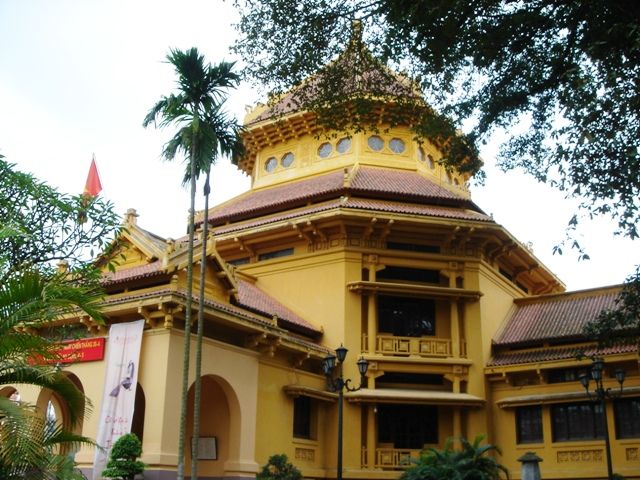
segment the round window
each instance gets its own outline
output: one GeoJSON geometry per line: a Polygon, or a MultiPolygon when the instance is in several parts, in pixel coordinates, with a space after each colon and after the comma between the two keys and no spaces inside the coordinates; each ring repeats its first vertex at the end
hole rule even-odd
{"type": "Polygon", "coordinates": [[[281,164],[284,168],[288,168],[289,167],[293,164],[294,160],[294,156],[290,151],[283,156],[281,160],[281,164]]]}
{"type": "Polygon", "coordinates": [[[265,163],[265,170],[270,173],[274,171],[276,169],[277,165],[277,161],[275,157],[270,157],[265,163]]]}
{"type": "Polygon", "coordinates": [[[392,138],[389,143],[389,148],[390,148],[392,152],[399,154],[404,152],[406,147],[405,143],[402,139],[398,138],[392,138]]]}
{"type": "Polygon", "coordinates": [[[324,143],[319,146],[318,150],[318,154],[321,158],[325,158],[329,156],[330,155],[332,151],[332,147],[331,143],[327,142],[324,143]]]}
{"type": "Polygon", "coordinates": [[[418,147],[417,151],[418,159],[420,162],[424,162],[425,160],[425,153],[423,148],[422,147],[418,147]]]}
{"type": "Polygon", "coordinates": [[[347,152],[351,147],[351,139],[346,137],[341,139],[337,142],[336,149],[337,151],[342,154],[347,152]]]}
{"type": "Polygon", "coordinates": [[[375,151],[380,151],[384,147],[384,143],[383,139],[379,136],[375,135],[368,137],[368,147],[375,151]]]}

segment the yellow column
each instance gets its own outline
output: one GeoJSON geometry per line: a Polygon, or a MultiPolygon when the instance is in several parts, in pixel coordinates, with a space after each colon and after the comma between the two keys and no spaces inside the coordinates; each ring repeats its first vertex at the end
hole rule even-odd
{"type": "MultiPolygon", "coordinates": [[[[454,406],[453,409],[453,426],[452,424],[454,442],[458,442],[459,439],[462,435],[461,406],[454,406]]],[[[456,375],[453,378],[452,387],[453,393],[460,393],[460,377],[456,375]]]]}
{"type": "Polygon", "coordinates": [[[458,307],[458,303],[456,298],[451,301],[450,317],[451,325],[451,342],[452,348],[451,353],[454,358],[460,357],[460,335],[459,328],[458,307]]]}
{"type": "MultiPolygon", "coordinates": [[[[377,325],[378,321],[377,308],[377,295],[370,291],[368,299],[368,312],[367,327],[368,343],[367,348],[369,354],[375,354],[376,350],[377,336],[377,325]]],[[[369,281],[376,282],[376,266],[372,264],[369,268],[369,281]]]]}
{"type": "Polygon", "coordinates": [[[461,407],[455,406],[453,412],[453,436],[456,442],[457,442],[462,435],[461,409],[461,407]]]}
{"type": "MultiPolygon", "coordinates": [[[[454,298],[450,300],[450,320],[451,342],[451,355],[455,358],[460,357],[460,335],[459,331],[458,308],[458,300],[454,298]]],[[[449,288],[456,288],[456,276],[455,271],[451,271],[449,278],[449,288]]]]}
{"type": "Polygon", "coordinates": [[[367,451],[366,458],[367,465],[365,466],[369,469],[373,469],[375,465],[376,435],[376,421],[375,406],[370,404],[367,408],[367,442],[366,447],[367,451]]]}

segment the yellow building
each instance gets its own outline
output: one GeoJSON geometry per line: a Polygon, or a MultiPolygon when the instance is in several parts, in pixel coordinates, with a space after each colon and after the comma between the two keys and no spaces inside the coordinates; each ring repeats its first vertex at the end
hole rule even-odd
{"type": "MultiPolygon", "coordinates": [[[[216,457],[199,460],[199,478],[251,478],[272,454],[285,453],[307,478],[336,478],[337,395],[328,389],[321,361],[340,344],[349,349],[343,375],[358,384],[357,358],[364,357],[369,363],[364,389],[344,394],[344,477],[351,479],[393,479],[426,447],[442,447],[449,437],[484,435],[503,450],[502,460],[515,479],[520,478],[518,457],[530,450],[541,456],[543,479],[593,479],[605,477],[604,443],[595,408],[589,403],[576,375],[592,362],[575,358],[580,349],[595,352],[580,334],[582,324],[615,301],[617,287],[563,294],[563,284],[520,242],[471,201],[465,175],[447,172],[439,165],[440,151],[432,142],[416,143],[408,126],[368,133],[317,137],[313,114],[291,111],[275,119],[273,107],[259,106],[246,118],[248,154],[238,166],[252,178],[251,190],[209,211],[211,230],[207,247],[201,438],[216,438],[216,457]]],[[[105,273],[105,312],[109,324],[144,319],[146,323],[141,352],[133,430],[142,438],[147,479],[174,479],[177,459],[186,280],[186,239],[163,239],[142,228],[133,209],[125,217],[126,228],[111,253],[121,259],[114,273],[105,273]]],[[[613,370],[621,366],[627,371],[624,398],[607,408],[615,470],[629,478],[640,478],[640,383],[637,347],[604,350],[606,385],[614,387],[613,370]]],[[[105,360],[79,361],[64,368],[94,403],[96,412],[78,430],[95,439],[104,382],[105,360]]],[[[9,396],[18,388],[22,399],[53,408],[59,421],[64,421],[64,406],[45,392],[14,385],[1,391],[9,396]]],[[[86,317],[72,320],[91,338],[104,338],[108,328],[86,317]]],[[[90,469],[94,452],[87,448],[75,453],[80,466],[90,469]]]]}

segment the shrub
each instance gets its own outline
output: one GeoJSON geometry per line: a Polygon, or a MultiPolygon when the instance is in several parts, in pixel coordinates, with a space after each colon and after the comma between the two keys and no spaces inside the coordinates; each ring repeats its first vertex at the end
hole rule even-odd
{"type": "Polygon", "coordinates": [[[288,457],[284,454],[277,454],[270,457],[267,463],[257,475],[257,480],[302,480],[303,477],[300,471],[288,461],[288,457]]]}
{"type": "Polygon", "coordinates": [[[142,446],[140,441],[135,434],[131,433],[122,436],[114,443],[106,469],[102,473],[102,477],[124,480],[134,480],[135,476],[142,473],[145,467],[143,462],[135,460],[142,455],[142,446]]]}

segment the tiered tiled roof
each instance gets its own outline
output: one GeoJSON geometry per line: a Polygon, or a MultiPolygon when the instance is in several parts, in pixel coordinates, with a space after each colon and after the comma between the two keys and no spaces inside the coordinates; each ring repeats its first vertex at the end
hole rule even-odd
{"type": "Polygon", "coordinates": [[[369,210],[401,214],[415,215],[478,221],[491,222],[492,218],[484,214],[471,210],[458,208],[410,204],[383,200],[352,198],[346,198],[332,200],[321,203],[315,205],[261,218],[219,227],[215,229],[215,235],[221,235],[240,230],[272,224],[338,208],[361,210],[369,210]]]}
{"type": "Polygon", "coordinates": [[[532,298],[516,300],[514,312],[507,320],[504,327],[494,340],[494,346],[512,346],[538,344],[542,342],[556,341],[583,340],[582,332],[585,325],[590,321],[595,319],[601,311],[613,308],[620,289],[620,286],[601,289],[573,292],[562,294],[541,296],[532,298]]]}
{"type": "Polygon", "coordinates": [[[162,266],[162,261],[157,260],[148,264],[133,267],[117,269],[115,272],[105,272],[102,277],[102,285],[106,286],[126,281],[130,281],[145,278],[152,277],[158,275],[166,274],[166,270],[162,266]]]}
{"type": "Polygon", "coordinates": [[[238,278],[238,301],[240,305],[251,310],[273,317],[277,317],[278,324],[286,328],[295,330],[305,334],[317,337],[323,332],[293,312],[252,283],[238,278]]]}
{"type": "Polygon", "coordinates": [[[336,85],[340,92],[333,92],[345,99],[367,97],[385,98],[389,100],[399,98],[421,98],[421,94],[414,83],[409,78],[395,72],[374,57],[361,39],[361,30],[359,26],[354,25],[351,39],[345,50],[338,57],[300,85],[287,92],[270,105],[254,112],[246,121],[249,128],[258,123],[291,114],[300,111],[300,103],[307,103],[317,99],[319,93],[336,85]]]}
{"type": "Polygon", "coordinates": [[[522,351],[506,352],[495,354],[486,365],[492,367],[533,363],[547,362],[574,359],[580,356],[590,357],[638,352],[638,345],[632,344],[623,344],[600,348],[591,345],[582,347],[570,347],[548,348],[522,351]]]}
{"type": "MultiPolygon", "coordinates": [[[[220,225],[228,221],[237,221],[265,214],[278,212],[335,198],[346,197],[359,197],[389,200],[410,201],[414,203],[466,208],[479,213],[482,217],[486,218],[478,207],[469,200],[438,185],[427,177],[415,171],[395,170],[371,167],[351,168],[346,171],[340,170],[315,177],[260,190],[253,190],[211,210],[208,216],[212,225],[220,225]]],[[[203,220],[200,215],[196,222],[203,220]]]]}
{"type": "MultiPolygon", "coordinates": [[[[241,307],[216,301],[205,299],[205,305],[216,310],[236,316],[242,319],[247,320],[264,327],[285,328],[281,326],[275,327],[270,319],[241,307]]],[[[186,292],[180,289],[176,290],[168,288],[158,290],[146,291],[139,293],[133,292],[125,297],[110,297],[104,300],[104,305],[111,305],[133,300],[142,300],[146,298],[150,298],[159,297],[165,295],[174,295],[182,300],[186,299],[186,292]]],[[[292,336],[287,339],[289,341],[311,349],[329,350],[309,340],[306,340],[297,336],[292,336]]],[[[197,299],[194,295],[192,300],[197,301],[197,299]]]]}

